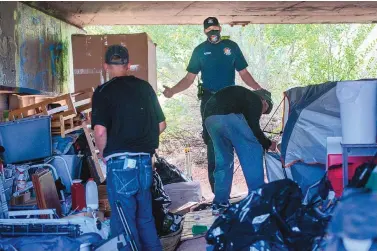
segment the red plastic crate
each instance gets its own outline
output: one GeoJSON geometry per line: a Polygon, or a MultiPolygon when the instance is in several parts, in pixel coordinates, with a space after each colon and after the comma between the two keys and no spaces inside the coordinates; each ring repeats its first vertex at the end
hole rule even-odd
{"type": "MultiPolygon", "coordinates": [[[[342,160],[342,154],[329,154],[328,157],[328,178],[331,183],[333,188],[336,195],[336,197],[340,197],[342,195],[343,189],[343,183],[342,160]]],[[[357,168],[364,163],[373,160],[373,155],[372,157],[366,156],[350,156],[352,157],[348,157],[348,179],[351,180],[354,175],[357,168]]]]}

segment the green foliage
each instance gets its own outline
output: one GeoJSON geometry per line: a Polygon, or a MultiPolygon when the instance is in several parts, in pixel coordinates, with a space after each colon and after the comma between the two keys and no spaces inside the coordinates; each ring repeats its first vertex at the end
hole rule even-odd
{"type": "MultiPolygon", "coordinates": [[[[376,50],[377,46],[377,28],[375,24],[304,24],[290,25],[249,25],[245,27],[224,25],[222,34],[237,42],[249,64],[248,70],[259,83],[272,92],[275,103],[279,104],[284,91],[292,87],[323,83],[328,81],[349,80],[364,78],[376,78],[377,68],[376,50]]],[[[122,34],[146,32],[157,45],[157,59],[158,85],[161,91],[162,85],[173,86],[186,74],[185,70],[194,48],[206,39],[201,26],[183,25],[170,26],[166,25],[156,25],[154,26],[117,26],[89,27],[85,30],[90,34],[122,34]]],[[[168,130],[164,137],[169,137],[186,139],[193,136],[192,132],[200,132],[201,124],[199,110],[199,103],[196,97],[196,88],[195,85],[180,95],[163,103],[163,108],[167,118],[168,130]]],[[[237,84],[245,85],[237,75],[237,84]]]]}

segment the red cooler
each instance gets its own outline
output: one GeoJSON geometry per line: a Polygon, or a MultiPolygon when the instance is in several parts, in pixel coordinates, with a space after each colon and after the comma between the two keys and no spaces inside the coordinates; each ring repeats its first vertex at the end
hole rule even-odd
{"type": "MultiPolygon", "coordinates": [[[[328,157],[328,178],[331,183],[333,188],[336,195],[336,197],[340,197],[342,195],[343,189],[343,183],[342,160],[342,154],[329,154],[328,157]]],[[[348,157],[348,179],[351,180],[355,173],[356,169],[364,163],[372,160],[374,158],[372,157],[360,157],[350,156],[352,157],[348,157]]]]}

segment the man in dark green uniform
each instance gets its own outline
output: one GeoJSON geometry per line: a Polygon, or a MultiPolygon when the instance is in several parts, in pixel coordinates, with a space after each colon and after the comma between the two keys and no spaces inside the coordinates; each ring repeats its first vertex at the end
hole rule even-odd
{"type": "MultiPolygon", "coordinates": [[[[207,40],[196,47],[193,52],[191,59],[187,68],[187,74],[179,83],[172,87],[165,87],[163,94],[168,98],[189,88],[193,83],[198,73],[201,72],[201,76],[203,84],[203,91],[201,94],[201,114],[202,118],[206,103],[214,93],[225,87],[235,85],[235,71],[237,71],[244,82],[249,86],[255,90],[262,89],[260,85],[254,80],[250,73],[246,69],[248,65],[238,45],[234,42],[228,39],[222,40],[220,35],[221,27],[216,17],[208,17],[204,22],[204,32],[207,36],[207,40]]],[[[213,174],[215,167],[215,157],[212,142],[204,125],[203,127],[203,139],[207,146],[208,174],[212,192],[214,192],[214,179],[213,174]]]]}

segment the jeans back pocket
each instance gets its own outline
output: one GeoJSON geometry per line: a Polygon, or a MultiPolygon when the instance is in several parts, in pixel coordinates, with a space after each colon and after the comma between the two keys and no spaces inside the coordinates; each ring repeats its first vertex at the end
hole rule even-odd
{"type": "Polygon", "coordinates": [[[112,172],[109,176],[109,183],[111,183],[107,185],[111,185],[115,188],[115,192],[118,194],[126,195],[127,196],[131,196],[137,193],[140,187],[140,186],[138,178],[138,170],[135,166],[135,168],[129,168],[123,169],[123,164],[118,168],[110,168],[111,173],[112,172]]]}

